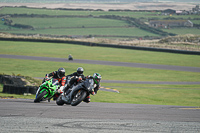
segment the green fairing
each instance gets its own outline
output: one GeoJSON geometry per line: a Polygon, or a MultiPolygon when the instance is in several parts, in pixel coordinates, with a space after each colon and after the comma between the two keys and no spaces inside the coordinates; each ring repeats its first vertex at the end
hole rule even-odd
{"type": "Polygon", "coordinates": [[[53,85],[53,78],[49,79],[51,80],[45,81],[45,83],[44,83],[40,86],[40,90],[38,95],[42,93],[44,91],[49,92],[42,98],[47,99],[52,98],[57,91],[57,89],[58,87],[59,89],[60,85],[53,85]]]}

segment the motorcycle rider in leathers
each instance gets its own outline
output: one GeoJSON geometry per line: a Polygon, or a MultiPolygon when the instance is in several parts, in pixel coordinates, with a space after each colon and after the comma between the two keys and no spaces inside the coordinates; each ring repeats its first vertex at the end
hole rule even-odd
{"type": "MultiPolygon", "coordinates": [[[[78,82],[86,79],[86,78],[83,74],[84,70],[82,67],[80,67],[76,70],[78,71],[73,73],[74,74],[68,75],[66,77],[70,76],[71,78],[71,79],[67,85],[68,86],[64,88],[63,91],[64,93],[63,100],[66,101],[66,93],[73,84],[77,84],[78,82]]],[[[89,97],[85,97],[87,98],[83,100],[84,102],[89,103],[90,101],[90,96],[87,96],[89,97]]],[[[96,87],[94,94],[97,93],[97,92],[100,87],[100,85],[95,86],[95,89],[96,87]]],[[[87,76],[87,78],[93,78],[92,76],[87,76]]],[[[100,81],[99,79],[99,81],[97,80],[98,81],[94,83],[96,83],[100,81]]]]}
{"type": "Polygon", "coordinates": [[[47,81],[49,77],[56,78],[59,82],[61,86],[58,90],[58,92],[62,92],[63,91],[66,80],[65,73],[65,69],[63,68],[59,68],[58,71],[54,71],[50,73],[45,75],[45,79],[43,79],[43,83],[46,79],[47,81]]]}
{"type": "Polygon", "coordinates": [[[71,74],[66,76],[67,79],[69,76],[70,80],[66,87],[63,89],[64,97],[66,96],[66,93],[72,85],[76,85],[81,81],[86,79],[84,75],[83,76],[84,69],[82,67],[78,67],[76,72],[75,72],[71,74]]]}
{"type": "MultiPolygon", "coordinates": [[[[94,92],[91,94],[93,95],[97,94],[97,92],[100,88],[100,81],[102,77],[101,76],[99,73],[94,73],[93,76],[88,76],[85,78],[89,78],[94,80],[94,92]]],[[[88,96],[84,101],[84,102],[89,103],[90,101],[90,96],[88,96]]]]}

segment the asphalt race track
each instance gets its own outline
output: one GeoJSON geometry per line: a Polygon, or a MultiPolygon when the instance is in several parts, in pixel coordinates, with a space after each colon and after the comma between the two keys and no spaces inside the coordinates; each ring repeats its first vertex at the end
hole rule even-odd
{"type": "Polygon", "coordinates": [[[56,105],[55,101],[51,101],[50,103],[46,101],[39,103],[34,103],[33,100],[27,99],[0,99],[0,125],[1,133],[24,133],[60,133],[64,132],[89,133],[95,132],[100,133],[118,133],[157,132],[166,132],[195,133],[200,132],[200,108],[175,106],[153,105],[122,104],[116,103],[82,103],[75,107],[67,105],[61,106],[56,105]]]}
{"type": "MultiPolygon", "coordinates": [[[[86,133],[90,133],[94,132],[99,133],[138,133],[142,132],[149,133],[156,132],[160,133],[162,132],[169,133],[167,132],[180,133],[195,133],[200,132],[200,108],[195,107],[177,106],[153,105],[126,104],[114,103],[96,103],[92,102],[88,104],[83,102],[79,106],[73,107],[68,105],[60,106],[56,105],[55,101],[48,102],[46,101],[39,103],[34,103],[33,100],[27,99],[0,99],[0,133],[60,133],[65,132],[86,133]]],[[[200,68],[162,65],[146,64],[118,62],[101,61],[83,60],[75,60],[70,63],[78,63],[95,64],[108,65],[132,67],[136,67],[158,69],[182,71],[200,72],[200,68]]],[[[39,57],[29,56],[7,55],[0,54],[0,58],[7,58],[20,59],[35,60],[56,61],[67,62],[67,58],[59,58],[39,57]]],[[[103,80],[101,82],[111,82],[141,84],[200,84],[199,82],[157,82],[135,81],[125,81],[103,80]]]]}

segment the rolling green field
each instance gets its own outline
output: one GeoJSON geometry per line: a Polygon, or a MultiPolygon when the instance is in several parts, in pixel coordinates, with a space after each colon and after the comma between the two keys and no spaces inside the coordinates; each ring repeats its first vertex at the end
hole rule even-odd
{"type": "Polygon", "coordinates": [[[189,19],[199,18],[199,16],[197,15],[188,15],[190,16],[184,15],[180,15],[166,16],[162,16],[158,15],[162,12],[139,12],[121,11],[84,11],[60,10],[46,9],[42,9],[24,8],[23,7],[17,8],[10,7],[6,7],[2,9],[1,10],[0,14],[29,14],[27,15],[36,14],[43,15],[43,14],[52,16],[59,15],[57,16],[67,15],[84,16],[92,15],[93,16],[108,15],[125,16],[136,18],[145,18],[147,17],[161,19],[170,17],[173,18],[181,18],[186,19],[191,18],[189,19]]]}
{"type": "Polygon", "coordinates": [[[94,35],[104,35],[121,36],[141,36],[141,37],[145,35],[146,36],[160,36],[137,28],[65,28],[59,28],[59,30],[57,29],[47,29],[29,30],[2,30],[0,31],[8,33],[12,33],[33,34],[41,34],[58,35],[62,35],[75,36],[94,35]]]}
{"type": "MultiPolygon", "coordinates": [[[[72,54],[75,59],[103,60],[116,61],[157,64],[200,67],[200,59],[198,55],[188,55],[145,51],[135,50],[131,50],[112,48],[93,47],[67,44],[44,43],[24,42],[0,41],[0,53],[4,54],[21,55],[34,56],[53,57],[66,58],[67,61],[68,54],[72,54]]],[[[0,58],[0,73],[11,74],[19,74],[34,77],[44,77],[45,74],[56,70],[60,67],[64,67],[66,69],[66,73],[69,74],[76,71],[77,67],[82,66],[84,69],[84,75],[91,75],[95,72],[99,72],[102,76],[103,80],[147,81],[159,81],[200,82],[200,73],[178,71],[162,70],[139,68],[112,66],[89,64],[82,64],[70,62],[58,62],[40,61],[32,60],[10,59],[0,58]]],[[[99,91],[97,95],[92,97],[92,102],[101,102],[143,104],[173,105],[190,106],[200,106],[200,85],[181,85],[139,84],[102,83],[101,85],[112,89],[116,89],[120,91],[120,93],[107,92],[103,91],[99,91]]],[[[28,98],[34,98],[34,96],[26,96],[0,93],[0,96],[10,96],[28,98]]],[[[0,88],[2,91],[2,85],[0,88]]]]}
{"type": "Polygon", "coordinates": [[[66,15],[70,15],[83,16],[94,15],[92,16],[109,15],[115,15],[124,16],[128,16],[136,18],[145,17],[147,15],[149,15],[154,14],[150,12],[126,12],[110,11],[79,11],[65,10],[61,10],[45,9],[39,9],[23,8],[18,8],[6,7],[2,9],[1,10],[1,14],[29,14],[27,15],[36,14],[43,15],[43,14],[52,16],[59,15],[57,16],[66,15]]]}
{"type": "Polygon", "coordinates": [[[200,35],[200,30],[196,28],[175,28],[173,29],[163,29],[164,31],[177,34],[180,35],[191,34],[200,35]]]}
{"type": "Polygon", "coordinates": [[[67,58],[69,54],[72,54],[75,59],[101,60],[110,61],[128,62],[135,63],[142,63],[155,64],[168,65],[183,66],[200,67],[200,56],[196,55],[175,54],[171,53],[172,54],[160,52],[143,51],[113,48],[93,47],[78,45],[59,43],[60,44],[52,43],[43,43],[27,42],[5,41],[0,41],[0,53],[3,54],[19,55],[36,56],[52,57],[63,58],[67,58]]]}
{"type": "Polygon", "coordinates": [[[77,18],[70,17],[66,18],[27,18],[29,19],[21,17],[17,18],[14,18],[12,19],[14,23],[18,23],[28,25],[34,26],[32,27],[37,28],[50,28],[48,27],[54,28],[58,27],[62,28],[71,28],[69,27],[79,28],[86,27],[84,28],[91,27],[109,27],[113,26],[114,27],[119,26],[117,27],[124,26],[128,26],[128,22],[127,24],[125,21],[109,19],[97,18],[77,18]]]}
{"type": "MultiPolygon", "coordinates": [[[[9,20],[12,20],[12,25],[17,24],[28,25],[34,27],[31,29],[29,29],[5,25],[4,26],[4,21],[0,21],[0,32],[19,34],[33,34],[54,35],[81,36],[101,36],[101,38],[106,38],[111,36],[116,37],[123,39],[134,37],[162,37],[158,33],[156,34],[150,30],[144,30],[131,24],[124,20],[97,18],[98,17],[107,15],[114,16],[118,16],[129,17],[137,19],[143,22],[148,23],[148,19],[156,19],[160,20],[165,19],[182,19],[194,21],[197,25],[199,20],[192,20],[200,17],[197,15],[179,15],[167,16],[161,15],[160,16],[161,12],[148,12],[142,11],[138,12],[124,11],[89,11],[67,10],[40,9],[26,8],[21,7],[15,8],[9,7],[5,7],[0,10],[0,15],[5,15],[10,14],[14,15],[18,14],[23,16],[13,17],[8,17],[9,20]],[[37,17],[33,15],[45,15],[42,17],[37,17]],[[31,16],[25,16],[29,14],[31,16]]],[[[179,35],[188,34],[193,34],[200,35],[200,30],[196,28],[178,28],[174,29],[160,29],[169,33],[174,33],[179,35]]]]}

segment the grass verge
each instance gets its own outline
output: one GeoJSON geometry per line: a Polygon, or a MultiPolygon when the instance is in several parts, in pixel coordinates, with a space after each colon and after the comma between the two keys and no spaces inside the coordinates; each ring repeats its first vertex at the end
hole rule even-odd
{"type": "MultiPolygon", "coordinates": [[[[95,96],[91,96],[91,101],[94,102],[99,102],[118,103],[139,104],[143,104],[162,105],[171,105],[188,106],[192,106],[199,107],[200,105],[199,100],[200,102],[200,85],[145,85],[125,84],[120,84],[102,83],[103,86],[112,86],[109,88],[114,89],[116,89],[120,91],[120,93],[111,92],[103,91],[100,90],[95,96]]],[[[2,91],[2,85],[0,85],[0,97],[5,98],[19,98],[30,99],[34,99],[35,95],[28,96],[24,95],[20,95],[12,94],[1,93],[2,91]]]]}
{"type": "Polygon", "coordinates": [[[31,42],[27,42],[5,41],[0,41],[0,53],[3,54],[21,55],[32,56],[53,57],[63,58],[67,58],[69,54],[72,54],[75,59],[101,60],[110,61],[124,62],[141,63],[157,64],[166,65],[188,66],[196,67],[200,67],[200,60],[199,55],[194,55],[176,54],[170,53],[156,52],[137,50],[133,50],[114,48],[97,47],[87,46],[68,44],[49,43],[31,42]]]}

